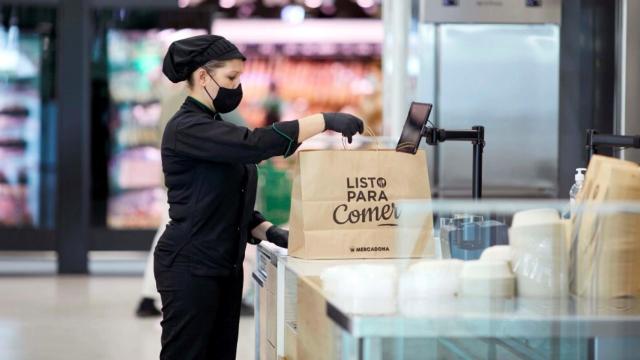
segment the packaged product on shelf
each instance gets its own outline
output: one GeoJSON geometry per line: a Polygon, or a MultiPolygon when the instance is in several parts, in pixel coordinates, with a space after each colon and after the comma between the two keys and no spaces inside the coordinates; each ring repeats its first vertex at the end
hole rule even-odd
{"type": "Polygon", "coordinates": [[[166,191],[161,188],[152,189],[138,190],[124,192],[110,198],[108,205],[108,217],[107,222],[109,227],[122,229],[131,228],[157,228],[162,220],[163,212],[166,211],[166,191]]]}
{"type": "Polygon", "coordinates": [[[115,185],[120,189],[130,189],[154,187],[158,187],[162,186],[162,167],[160,150],[152,147],[141,147],[126,150],[116,156],[112,161],[111,170],[112,174],[115,174],[115,185]]]}
{"type": "Polygon", "coordinates": [[[153,145],[159,143],[160,139],[159,138],[158,129],[149,127],[123,126],[116,131],[116,140],[119,148],[125,148],[143,145],[153,145]]]}
{"type": "Polygon", "coordinates": [[[21,117],[9,116],[0,114],[0,142],[4,142],[12,140],[24,139],[25,134],[24,134],[26,122],[26,119],[21,117]]]}
{"type": "Polygon", "coordinates": [[[239,109],[241,114],[250,126],[257,127],[266,125],[275,98],[280,102],[279,115],[283,120],[300,118],[310,113],[332,111],[347,111],[368,119],[369,126],[377,130],[381,122],[381,84],[382,78],[379,60],[354,60],[340,61],[317,58],[297,59],[275,56],[266,58],[262,57],[251,58],[247,61],[243,78],[244,99],[239,109]]]}
{"type": "Polygon", "coordinates": [[[0,183],[0,226],[15,226],[20,224],[20,215],[14,194],[13,187],[6,183],[0,183]]]}
{"type": "Polygon", "coordinates": [[[0,226],[18,226],[33,225],[33,220],[28,205],[28,193],[26,172],[21,171],[19,175],[18,183],[14,184],[10,184],[6,176],[0,171],[0,226]]]}

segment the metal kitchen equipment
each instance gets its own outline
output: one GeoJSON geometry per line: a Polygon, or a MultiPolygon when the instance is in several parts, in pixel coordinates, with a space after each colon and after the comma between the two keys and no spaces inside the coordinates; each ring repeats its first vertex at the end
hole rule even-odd
{"type": "MultiPolygon", "coordinates": [[[[558,185],[559,97],[561,0],[531,1],[517,0],[464,1],[419,0],[420,10],[415,42],[417,58],[408,64],[408,71],[417,76],[414,98],[434,104],[435,110],[432,118],[437,128],[470,128],[480,120],[486,131],[485,140],[492,145],[484,150],[483,197],[506,197],[547,198],[556,196],[558,185]]],[[[436,148],[431,162],[432,190],[437,197],[466,197],[470,194],[467,184],[470,179],[466,170],[471,164],[463,145],[453,145],[436,148]]]]}

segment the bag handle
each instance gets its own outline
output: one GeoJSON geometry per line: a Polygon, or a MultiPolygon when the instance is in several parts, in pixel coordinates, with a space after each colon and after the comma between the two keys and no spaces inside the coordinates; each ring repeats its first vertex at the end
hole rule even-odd
{"type": "MultiPolygon", "coordinates": [[[[381,147],[381,144],[377,137],[371,128],[367,125],[365,125],[365,133],[371,136],[374,140],[376,144],[376,151],[379,151],[381,147]]],[[[347,145],[345,141],[345,137],[341,137],[343,148],[344,150],[348,150],[347,145]]]]}

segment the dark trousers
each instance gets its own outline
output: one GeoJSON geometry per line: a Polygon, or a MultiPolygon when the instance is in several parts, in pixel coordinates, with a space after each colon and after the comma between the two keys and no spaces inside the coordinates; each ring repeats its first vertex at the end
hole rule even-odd
{"type": "Polygon", "coordinates": [[[169,268],[156,261],[154,270],[158,290],[161,296],[163,318],[161,324],[162,328],[160,360],[210,360],[235,360],[236,354],[243,281],[243,274],[241,270],[224,277],[210,277],[191,275],[188,264],[177,262],[169,268]]]}

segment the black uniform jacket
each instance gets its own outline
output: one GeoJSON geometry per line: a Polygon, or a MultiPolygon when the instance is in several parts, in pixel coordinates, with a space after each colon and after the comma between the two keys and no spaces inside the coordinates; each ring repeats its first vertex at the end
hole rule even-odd
{"type": "Polygon", "coordinates": [[[251,239],[251,230],[265,219],[254,210],[257,182],[257,164],[263,160],[280,155],[289,156],[298,148],[299,121],[280,122],[270,127],[251,130],[223,121],[221,116],[189,96],[179,110],[168,123],[164,131],[161,150],[163,171],[168,192],[170,222],[159,241],[155,251],[155,260],[170,267],[177,256],[189,262],[192,274],[207,276],[227,275],[235,269],[241,269],[246,245],[251,239]]]}

